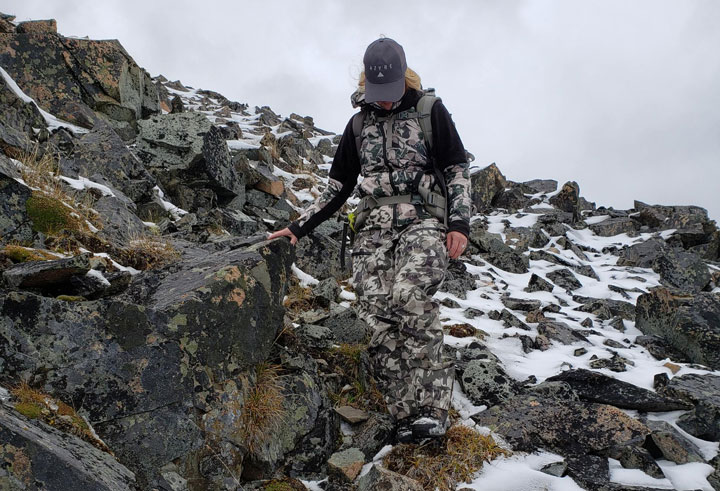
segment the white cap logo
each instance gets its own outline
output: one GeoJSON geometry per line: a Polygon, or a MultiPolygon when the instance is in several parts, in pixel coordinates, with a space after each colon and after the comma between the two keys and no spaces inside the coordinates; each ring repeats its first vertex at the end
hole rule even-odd
{"type": "Polygon", "coordinates": [[[377,76],[377,78],[385,77],[384,76],[382,72],[381,72],[379,72],[377,76]]]}

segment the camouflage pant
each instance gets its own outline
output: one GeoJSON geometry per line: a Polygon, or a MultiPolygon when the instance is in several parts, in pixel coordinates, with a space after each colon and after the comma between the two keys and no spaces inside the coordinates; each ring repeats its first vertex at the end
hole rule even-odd
{"type": "Polygon", "coordinates": [[[412,223],[402,230],[388,229],[360,231],[356,239],[353,252],[354,287],[358,296],[357,307],[358,315],[367,321],[374,331],[369,348],[375,376],[381,386],[389,411],[397,420],[417,414],[420,408],[447,410],[450,404],[453,380],[453,367],[451,362],[442,362],[443,334],[439,319],[439,303],[431,298],[443,281],[448,261],[444,229],[434,218],[412,223]]]}

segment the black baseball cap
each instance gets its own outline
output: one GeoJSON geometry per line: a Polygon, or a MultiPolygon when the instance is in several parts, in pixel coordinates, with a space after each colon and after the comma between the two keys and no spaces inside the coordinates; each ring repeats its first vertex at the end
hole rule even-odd
{"type": "Polygon", "coordinates": [[[405,74],[407,67],[405,55],[403,47],[391,38],[380,38],[369,45],[363,59],[365,70],[365,101],[369,103],[380,101],[386,101],[395,102],[400,100],[405,92],[405,74]]]}

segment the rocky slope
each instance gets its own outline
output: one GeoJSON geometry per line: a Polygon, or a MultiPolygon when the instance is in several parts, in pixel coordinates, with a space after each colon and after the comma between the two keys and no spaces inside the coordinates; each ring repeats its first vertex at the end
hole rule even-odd
{"type": "MultiPolygon", "coordinates": [[[[0,15],[0,271],[0,383],[8,389],[0,406],[0,485],[14,489],[301,489],[305,488],[350,489],[359,472],[392,438],[392,423],[373,394],[363,346],[368,328],[351,310],[354,296],[340,265],[342,225],[330,220],[293,248],[284,240],[266,242],[265,233],[285,226],[323,190],[338,136],[315,127],[311,117],[281,117],[267,107],[252,108],[215,93],[148,75],[117,42],[67,38],[58,34],[55,21],[14,22],[12,16],[0,15]]],[[[492,165],[472,171],[474,215],[468,252],[452,264],[440,294],[448,357],[456,360],[455,422],[490,432],[534,472],[535,489],[558,489],[569,484],[587,489],[689,489],[687,475],[700,476],[696,488],[720,489],[720,357],[720,232],[705,210],[691,206],[635,205],[630,211],[599,207],[582,198],[577,184],[542,180],[514,183],[492,165]]],[[[355,482],[363,490],[388,485],[407,490],[418,485],[378,466],[355,482]]],[[[487,479],[504,463],[488,463],[471,487],[490,489],[487,479]]]]}

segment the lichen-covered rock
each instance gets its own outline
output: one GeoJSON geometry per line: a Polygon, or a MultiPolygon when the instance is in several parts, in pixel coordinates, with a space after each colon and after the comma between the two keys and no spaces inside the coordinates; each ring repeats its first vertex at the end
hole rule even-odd
{"type": "Polygon", "coordinates": [[[711,276],[707,266],[702,258],[697,255],[679,250],[673,249],[669,249],[658,255],[653,263],[653,268],[660,276],[661,283],[666,286],[686,292],[696,293],[702,291],[710,282],[711,276]]]}
{"type": "Polygon", "coordinates": [[[648,442],[645,444],[656,451],[657,458],[661,457],[677,464],[683,464],[691,462],[706,462],[697,446],[678,432],[672,425],[664,421],[656,421],[650,420],[645,423],[652,430],[649,439],[652,443],[648,442]]]}
{"type": "Polygon", "coordinates": [[[601,222],[589,225],[589,229],[599,236],[605,237],[609,237],[621,234],[627,234],[633,237],[636,233],[637,229],[636,223],[629,217],[612,217],[601,221],[601,222]]]}
{"type": "Polygon", "coordinates": [[[550,198],[549,202],[560,210],[572,214],[573,218],[579,216],[579,185],[573,181],[569,181],[564,184],[559,192],[550,198]]]}
{"type": "Polygon", "coordinates": [[[80,176],[92,179],[95,175],[101,175],[103,179],[109,182],[112,187],[119,190],[136,203],[148,202],[152,197],[152,189],[155,184],[153,178],[146,170],[141,162],[128,150],[127,146],[112,127],[106,122],[98,120],[90,132],[84,135],[74,144],[71,155],[66,158],[60,158],[59,169],[62,175],[74,178],[80,176]]]}
{"type": "Polygon", "coordinates": [[[520,254],[510,247],[506,245],[498,235],[490,233],[474,224],[479,222],[475,222],[471,224],[470,237],[470,247],[468,251],[471,254],[479,254],[484,260],[497,267],[506,271],[514,273],[525,273],[528,271],[529,263],[528,257],[520,254]]]}
{"type": "Polygon", "coordinates": [[[688,374],[677,377],[673,377],[670,381],[661,391],[664,395],[685,400],[693,404],[695,408],[691,411],[681,416],[677,424],[683,429],[692,435],[705,440],[716,441],[720,438],[720,377],[713,375],[688,374]]]}
{"type": "Polygon", "coordinates": [[[3,77],[0,76],[0,141],[5,149],[13,148],[17,151],[28,151],[32,141],[35,137],[34,129],[41,129],[47,126],[45,121],[35,104],[27,103],[14,93],[3,77]]]}
{"type": "Polygon", "coordinates": [[[535,193],[552,193],[556,191],[558,186],[558,181],[550,179],[533,179],[535,180],[526,181],[521,183],[531,191],[535,193]]]}
{"type": "Polygon", "coordinates": [[[494,199],[497,194],[507,187],[507,181],[500,171],[494,163],[471,175],[471,194],[474,206],[479,213],[490,208],[494,199]]]}
{"type": "Polygon", "coordinates": [[[558,381],[567,383],[578,395],[582,399],[587,401],[606,404],[625,409],[636,409],[644,412],[653,411],[668,411],[689,409],[691,406],[685,401],[670,398],[602,374],[598,372],[582,369],[568,370],[547,379],[547,381],[558,381]]]}
{"type": "Polygon", "coordinates": [[[184,112],[180,113],[157,115],[138,122],[137,154],[150,172],[158,176],[165,172],[176,170],[186,170],[201,160],[204,137],[210,130],[211,124],[204,114],[196,112],[184,112]]]}
{"type": "Polygon", "coordinates": [[[668,249],[667,244],[663,240],[656,238],[653,238],[625,248],[619,253],[619,258],[617,264],[621,266],[652,268],[655,261],[662,253],[668,249]]]}
{"type": "Polygon", "coordinates": [[[369,419],[363,423],[355,430],[349,443],[341,448],[355,447],[363,452],[366,460],[372,459],[386,444],[390,444],[395,430],[395,423],[393,418],[389,414],[383,413],[372,413],[369,419]]]}
{"type": "Polygon", "coordinates": [[[555,286],[541,277],[534,273],[533,273],[530,278],[528,282],[528,286],[523,290],[530,293],[540,291],[552,292],[555,286]]]}
{"type": "Polygon", "coordinates": [[[518,394],[519,388],[514,380],[505,372],[497,358],[489,349],[477,342],[474,342],[459,351],[459,359],[456,365],[456,373],[464,391],[470,400],[479,405],[484,404],[490,406],[500,403],[518,394]]]}
{"type": "Polygon", "coordinates": [[[565,323],[558,321],[541,321],[538,326],[538,334],[559,342],[563,344],[573,344],[581,341],[588,342],[583,330],[574,329],[565,323]]]}
{"type": "Polygon", "coordinates": [[[715,225],[709,219],[707,211],[703,208],[696,206],[676,206],[648,205],[639,201],[634,201],[634,207],[638,214],[634,218],[642,224],[647,226],[653,230],[667,230],[676,229],[673,238],[679,239],[681,245],[686,248],[701,244],[707,243],[716,229],[715,225]]]}
{"type": "Polygon", "coordinates": [[[635,326],[645,334],[653,334],[661,336],[693,362],[703,364],[714,369],[720,369],[720,296],[712,293],[700,293],[693,295],[680,295],[663,288],[656,288],[652,292],[640,296],[637,301],[635,326]]]}
{"type": "MultiPolygon", "coordinates": [[[[33,236],[32,223],[28,215],[26,205],[27,200],[31,197],[31,190],[1,170],[0,171],[0,243],[7,243],[12,242],[27,243],[32,241],[33,236]]],[[[1,155],[0,159],[5,159],[1,155]]]]}
{"type": "Polygon", "coordinates": [[[40,421],[28,419],[0,405],[0,462],[4,471],[0,474],[0,488],[7,489],[81,489],[91,491],[131,491],[135,489],[135,477],[132,472],[115,460],[110,454],[103,452],[75,436],[64,433],[40,421]]]}
{"type": "Polygon", "coordinates": [[[98,41],[62,37],[56,33],[43,28],[40,32],[20,32],[0,36],[0,63],[25,93],[34,99],[42,108],[67,121],[90,128],[99,116],[106,119],[123,134],[124,138],[131,138],[135,133],[133,121],[159,111],[159,102],[157,92],[147,72],[140,68],[116,40],[98,41]]]}
{"type": "Polygon", "coordinates": [[[70,258],[42,261],[32,261],[14,265],[3,272],[3,279],[7,287],[21,289],[53,289],[64,283],[68,283],[73,276],[86,274],[90,269],[89,254],[81,254],[70,258]]]}
{"type": "Polygon", "coordinates": [[[405,476],[386,469],[378,465],[373,465],[368,472],[357,481],[356,488],[357,491],[373,491],[377,490],[390,491],[422,491],[423,487],[416,481],[405,476]]]}
{"type": "Polygon", "coordinates": [[[517,450],[530,451],[540,448],[555,450],[564,455],[573,454],[601,454],[608,451],[611,446],[645,437],[650,431],[645,425],[629,416],[619,409],[612,406],[581,401],[560,400],[529,395],[520,395],[492,407],[472,418],[481,425],[487,426],[501,435],[517,450]]]}
{"type": "Polygon", "coordinates": [[[352,482],[359,474],[365,462],[365,456],[358,448],[350,448],[333,454],[328,461],[328,469],[331,474],[345,482],[352,482]]]}
{"type": "Polygon", "coordinates": [[[581,288],[582,285],[571,271],[565,268],[563,268],[547,273],[546,275],[547,279],[551,281],[560,288],[571,291],[581,288]]]}
{"type": "Polygon", "coordinates": [[[300,269],[305,272],[320,280],[331,277],[341,279],[349,275],[349,271],[343,271],[340,264],[340,244],[334,239],[315,230],[300,240],[296,243],[297,253],[297,264],[300,269]]]}

